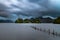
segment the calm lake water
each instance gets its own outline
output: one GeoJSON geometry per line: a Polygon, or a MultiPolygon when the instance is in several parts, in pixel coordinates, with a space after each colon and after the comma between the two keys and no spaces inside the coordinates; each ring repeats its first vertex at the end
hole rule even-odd
{"type": "Polygon", "coordinates": [[[25,23],[27,24],[22,24],[10,23],[0,23],[0,40],[60,40],[60,37],[58,36],[49,35],[48,33],[43,32],[35,30],[32,28],[30,27],[32,26],[36,26],[34,27],[41,28],[46,30],[50,29],[52,33],[53,28],[57,33],[60,33],[60,24],[48,24],[50,23],[42,24],[35,24],[27,23],[29,24],[25,23]]]}

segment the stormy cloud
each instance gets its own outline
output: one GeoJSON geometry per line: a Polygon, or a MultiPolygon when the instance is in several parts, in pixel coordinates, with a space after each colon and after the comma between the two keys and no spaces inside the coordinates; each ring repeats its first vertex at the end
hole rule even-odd
{"type": "MultiPolygon", "coordinates": [[[[60,1],[58,0],[0,0],[0,17],[2,17],[5,19],[16,20],[18,18],[28,18],[33,17],[46,16],[50,16],[55,17],[60,16],[60,11],[59,13],[60,7],[60,1]],[[55,2],[56,2],[56,3],[55,4],[55,2]],[[55,11],[56,11],[56,12],[55,13],[55,11]]],[[[0,19],[1,19],[2,18],[0,18],[0,19]]]]}

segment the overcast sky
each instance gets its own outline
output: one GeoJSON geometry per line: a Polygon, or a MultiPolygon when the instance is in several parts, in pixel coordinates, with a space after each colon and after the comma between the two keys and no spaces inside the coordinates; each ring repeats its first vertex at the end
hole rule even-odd
{"type": "Polygon", "coordinates": [[[20,18],[29,18],[33,17],[46,16],[50,16],[55,17],[60,16],[60,12],[59,14],[60,10],[60,0],[0,0],[0,19],[4,19],[15,20],[19,17],[20,18]],[[54,11],[58,11],[54,13],[55,12],[51,13],[41,13],[44,12],[52,11],[53,10],[54,11]],[[58,13],[57,14],[57,12],[58,12],[58,13]]]}

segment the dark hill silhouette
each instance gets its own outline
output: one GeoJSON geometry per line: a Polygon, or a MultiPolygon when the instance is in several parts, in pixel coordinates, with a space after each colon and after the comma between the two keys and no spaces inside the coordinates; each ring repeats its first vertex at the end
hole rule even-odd
{"type": "Polygon", "coordinates": [[[9,20],[0,20],[0,23],[13,23],[13,21],[9,20]]]}

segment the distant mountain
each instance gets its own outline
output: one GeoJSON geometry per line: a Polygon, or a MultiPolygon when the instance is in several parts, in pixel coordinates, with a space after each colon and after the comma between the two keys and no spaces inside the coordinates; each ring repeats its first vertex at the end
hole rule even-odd
{"type": "Polygon", "coordinates": [[[40,19],[41,23],[53,23],[53,19],[49,17],[45,18],[40,19]]]}
{"type": "Polygon", "coordinates": [[[55,19],[55,17],[49,16],[41,16],[44,18],[48,18],[55,19]]]}
{"type": "Polygon", "coordinates": [[[0,20],[0,23],[13,23],[13,21],[9,20],[0,20]]]}

